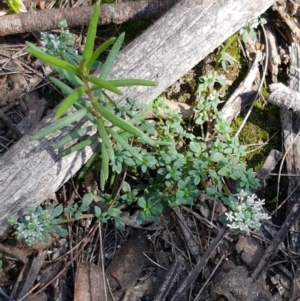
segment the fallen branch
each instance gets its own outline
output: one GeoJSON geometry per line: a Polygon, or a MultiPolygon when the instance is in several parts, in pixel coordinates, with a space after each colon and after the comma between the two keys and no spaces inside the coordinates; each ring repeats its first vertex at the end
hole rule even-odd
{"type": "Polygon", "coordinates": [[[262,60],[262,53],[257,50],[255,58],[245,78],[239,86],[226,102],[222,109],[222,117],[226,120],[228,124],[231,124],[232,120],[238,116],[243,108],[247,105],[251,104],[255,100],[256,90],[254,90],[253,84],[259,72],[259,64],[262,60]]]}
{"type": "Polygon", "coordinates": [[[271,93],[268,98],[268,102],[286,110],[291,110],[294,112],[300,112],[300,93],[296,91],[292,90],[288,87],[281,83],[275,83],[270,85],[270,89],[271,93]]]}
{"type": "MultiPolygon", "coordinates": [[[[88,25],[93,9],[90,5],[89,7],[82,7],[58,9],[42,10],[19,14],[9,15],[1,17],[0,36],[35,31],[46,31],[58,28],[59,21],[66,20],[69,27],[82,26],[88,25]]],[[[117,24],[121,24],[129,20],[150,20],[157,19],[180,0],[144,0],[142,1],[122,2],[114,4],[105,4],[101,5],[101,15],[99,19],[99,25],[108,24],[112,23],[117,24]]]]}

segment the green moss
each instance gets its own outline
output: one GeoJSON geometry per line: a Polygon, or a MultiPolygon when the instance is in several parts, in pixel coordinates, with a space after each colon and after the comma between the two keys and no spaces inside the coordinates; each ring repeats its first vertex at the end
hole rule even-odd
{"type": "MultiPolygon", "coordinates": [[[[281,145],[281,141],[279,124],[280,118],[278,108],[270,104],[266,105],[259,98],[255,104],[251,114],[239,137],[240,144],[245,145],[250,145],[247,150],[248,152],[246,159],[247,165],[257,171],[261,168],[267,156],[272,149],[280,149],[281,145]],[[260,145],[264,143],[268,143],[265,145],[260,145]]],[[[231,124],[235,132],[242,123],[243,117],[247,112],[244,112],[231,124]]]]}

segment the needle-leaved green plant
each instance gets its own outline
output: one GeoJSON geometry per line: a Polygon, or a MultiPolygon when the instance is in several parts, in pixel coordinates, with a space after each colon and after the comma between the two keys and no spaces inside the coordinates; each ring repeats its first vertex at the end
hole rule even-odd
{"type": "MultiPolygon", "coordinates": [[[[60,156],[64,156],[82,149],[87,146],[102,142],[96,153],[102,157],[101,166],[100,184],[102,191],[109,176],[109,164],[114,165],[116,158],[113,146],[118,143],[138,161],[143,159],[127,141],[133,137],[138,139],[139,143],[145,143],[154,148],[160,143],[151,138],[134,125],[138,122],[133,116],[127,120],[122,119],[114,113],[113,109],[116,105],[106,91],[121,95],[120,87],[136,85],[152,86],[156,85],[153,81],[138,79],[126,79],[108,80],[107,78],[123,42],[124,34],[120,35],[118,39],[112,37],[94,50],[94,46],[100,9],[100,4],[96,3],[89,25],[86,42],[82,56],[76,58],[76,53],[68,51],[67,42],[72,40],[72,36],[64,31],[59,39],[44,34],[44,52],[31,43],[27,42],[28,48],[28,53],[45,62],[54,68],[65,81],[54,77],[50,77],[51,81],[60,89],[65,96],[55,115],[57,121],[35,134],[32,138],[37,140],[84,118],[88,119],[92,124],[71,133],[55,144],[53,148],[58,149],[73,143],[73,145],[60,152],[60,156]],[[99,75],[95,75],[90,71],[100,64],[97,60],[102,53],[112,46],[106,60],[102,66],[99,75]],[[71,114],[65,114],[73,106],[77,110],[71,114]],[[96,130],[95,135],[91,133],[96,130]]],[[[61,28],[65,29],[65,24],[60,24],[61,28]]]]}

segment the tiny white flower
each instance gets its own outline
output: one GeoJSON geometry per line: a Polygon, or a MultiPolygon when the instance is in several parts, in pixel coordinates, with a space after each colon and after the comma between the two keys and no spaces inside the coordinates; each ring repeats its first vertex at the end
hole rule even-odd
{"type": "Polygon", "coordinates": [[[233,204],[230,206],[232,210],[231,212],[225,214],[229,222],[228,227],[249,233],[251,229],[257,230],[260,226],[261,221],[271,218],[264,212],[263,205],[265,204],[265,200],[261,200],[254,194],[249,196],[242,190],[239,194],[237,198],[240,202],[233,204]]]}
{"type": "Polygon", "coordinates": [[[233,224],[228,224],[227,226],[232,229],[237,229],[240,227],[235,223],[231,223],[233,224]]]}
{"type": "Polygon", "coordinates": [[[228,212],[230,213],[225,213],[226,216],[229,221],[232,222],[234,220],[234,216],[232,211],[228,212]]]}
{"type": "Polygon", "coordinates": [[[263,206],[265,204],[265,200],[263,199],[264,200],[257,199],[256,204],[258,206],[263,206]]]}

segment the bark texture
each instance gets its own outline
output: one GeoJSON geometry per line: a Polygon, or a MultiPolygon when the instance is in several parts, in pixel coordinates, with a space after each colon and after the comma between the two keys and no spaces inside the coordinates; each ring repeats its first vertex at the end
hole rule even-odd
{"type": "MultiPolygon", "coordinates": [[[[200,0],[182,0],[132,43],[122,50],[115,63],[111,78],[143,78],[157,81],[158,85],[154,88],[148,87],[132,87],[123,89],[124,96],[115,99],[118,103],[125,104],[126,96],[130,96],[144,103],[148,103],[187,72],[225,40],[247,23],[251,19],[258,16],[274,3],[274,0],[255,0],[251,1],[245,0],[200,0]]],[[[29,205],[37,206],[52,194],[72,176],[85,163],[92,153],[93,149],[89,148],[58,160],[57,154],[53,151],[52,146],[62,135],[70,132],[74,127],[69,127],[62,131],[37,142],[30,141],[30,136],[26,136],[1,158],[0,165],[0,199],[2,203],[0,207],[0,234],[6,230],[7,220],[10,216],[23,213],[29,205]]],[[[52,122],[52,117],[47,117],[39,127],[52,122]]],[[[77,127],[83,125],[78,122],[77,127]]]]}
{"type": "MultiPolygon", "coordinates": [[[[88,25],[93,9],[93,7],[87,7],[68,8],[60,9],[42,10],[19,14],[9,15],[1,17],[0,32],[0,36],[2,36],[33,31],[47,31],[57,28],[59,21],[66,20],[69,27],[82,26],[88,25]]],[[[142,0],[144,1],[123,2],[112,4],[105,4],[101,5],[101,15],[99,19],[99,24],[111,24],[109,23],[121,24],[129,20],[150,20],[157,19],[180,0],[142,0]]]]}
{"type": "Polygon", "coordinates": [[[290,110],[294,112],[300,113],[300,95],[299,91],[296,91],[292,90],[283,84],[281,83],[270,84],[270,91],[272,92],[268,98],[268,102],[273,104],[281,108],[286,110],[290,110]]]}

